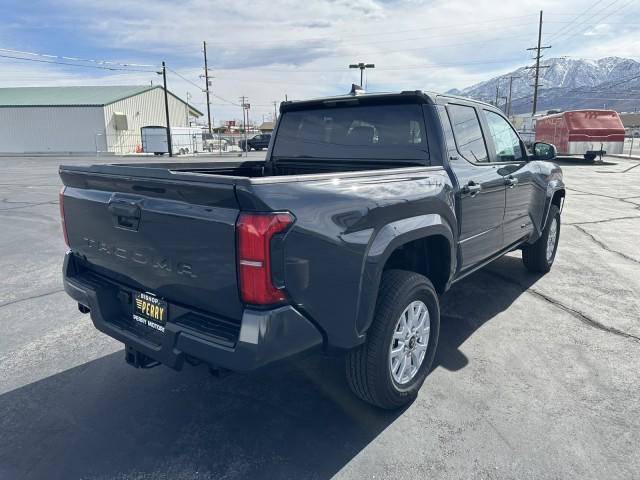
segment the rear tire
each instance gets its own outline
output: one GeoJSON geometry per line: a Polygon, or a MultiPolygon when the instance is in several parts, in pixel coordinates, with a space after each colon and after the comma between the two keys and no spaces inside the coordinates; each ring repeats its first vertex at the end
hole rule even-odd
{"type": "Polygon", "coordinates": [[[524,265],[529,271],[537,273],[547,273],[550,269],[554,261],[560,236],[560,214],[558,206],[551,204],[547,222],[539,239],[534,243],[529,245],[525,245],[522,250],[522,257],[524,265]]]}
{"type": "Polygon", "coordinates": [[[367,339],[364,344],[349,352],[346,361],[346,372],[348,383],[355,394],[363,400],[382,409],[397,409],[411,402],[417,395],[426,378],[434,359],[439,334],[440,316],[438,296],[431,282],[425,277],[416,273],[402,270],[387,270],[383,275],[377,301],[374,319],[367,333],[367,339]],[[427,314],[422,322],[428,322],[428,332],[424,334],[424,324],[418,323],[422,307],[426,307],[427,314]],[[409,319],[412,311],[415,317],[415,332],[403,319],[409,319]],[[394,366],[402,362],[401,356],[406,362],[398,368],[394,366]],[[405,375],[405,367],[410,369],[405,375]],[[404,332],[410,333],[408,338],[404,332]]]}

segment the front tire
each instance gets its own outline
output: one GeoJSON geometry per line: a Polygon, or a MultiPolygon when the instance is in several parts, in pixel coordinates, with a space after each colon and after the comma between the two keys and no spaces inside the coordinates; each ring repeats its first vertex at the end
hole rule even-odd
{"type": "Polygon", "coordinates": [[[530,245],[525,245],[522,250],[522,257],[525,267],[530,271],[536,273],[547,273],[550,269],[554,261],[560,236],[560,214],[558,206],[551,204],[547,222],[539,239],[534,243],[530,245]]]}
{"type": "Polygon", "coordinates": [[[412,401],[417,395],[432,365],[438,340],[440,321],[440,313],[438,296],[431,282],[425,277],[416,273],[402,270],[389,270],[384,272],[377,301],[374,319],[368,332],[366,343],[348,353],[346,364],[346,373],[349,384],[354,393],[366,402],[384,409],[397,409],[412,401]]]}

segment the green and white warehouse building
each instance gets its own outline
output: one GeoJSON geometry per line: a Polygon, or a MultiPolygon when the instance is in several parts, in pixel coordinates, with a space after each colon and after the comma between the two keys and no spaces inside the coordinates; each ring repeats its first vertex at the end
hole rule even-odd
{"type": "MultiPolygon", "coordinates": [[[[68,87],[38,87],[0,88],[0,153],[92,153],[96,152],[133,153],[141,146],[140,128],[146,126],[166,126],[164,91],[161,86],[72,86],[68,87]]],[[[168,100],[171,127],[184,127],[203,114],[169,91],[168,100]]]]}

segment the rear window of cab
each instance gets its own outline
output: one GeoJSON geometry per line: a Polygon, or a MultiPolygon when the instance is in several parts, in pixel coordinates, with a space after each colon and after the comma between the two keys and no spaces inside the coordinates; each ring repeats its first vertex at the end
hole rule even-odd
{"type": "Polygon", "coordinates": [[[394,160],[424,160],[428,158],[428,148],[422,106],[417,104],[368,105],[339,106],[306,110],[284,112],[280,120],[272,153],[273,157],[286,158],[394,160]]]}

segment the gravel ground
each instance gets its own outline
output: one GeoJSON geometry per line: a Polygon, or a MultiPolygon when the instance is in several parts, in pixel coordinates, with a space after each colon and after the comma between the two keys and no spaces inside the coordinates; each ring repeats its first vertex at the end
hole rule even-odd
{"type": "Polygon", "coordinates": [[[64,250],[57,207],[58,163],[94,163],[96,158],[0,157],[0,272],[0,478],[95,479],[310,478],[569,479],[627,479],[640,477],[640,294],[640,162],[608,157],[604,165],[593,165],[574,160],[561,162],[568,188],[559,250],[553,270],[543,277],[528,274],[514,252],[458,283],[443,298],[443,324],[436,364],[416,401],[401,413],[382,413],[355,399],[347,389],[340,360],[314,357],[244,375],[215,379],[202,367],[188,367],[180,373],[163,367],[141,372],[126,365],[121,345],[96,331],[61,289],[61,263],[64,250]]]}

